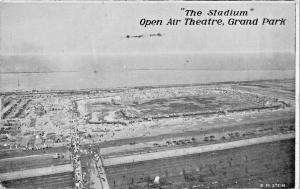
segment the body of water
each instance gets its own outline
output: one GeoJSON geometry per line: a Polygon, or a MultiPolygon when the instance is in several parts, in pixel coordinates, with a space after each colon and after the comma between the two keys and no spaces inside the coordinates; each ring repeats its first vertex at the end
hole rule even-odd
{"type": "Polygon", "coordinates": [[[126,87],[145,86],[184,84],[207,83],[213,82],[236,81],[271,79],[288,79],[295,78],[295,70],[252,70],[248,71],[238,70],[234,71],[226,70],[217,71],[213,70],[122,70],[115,72],[110,71],[94,72],[64,72],[42,73],[8,73],[0,74],[0,87],[1,91],[26,90],[30,90],[34,89],[41,90],[51,90],[76,89],[99,88],[109,88],[126,87]]]}

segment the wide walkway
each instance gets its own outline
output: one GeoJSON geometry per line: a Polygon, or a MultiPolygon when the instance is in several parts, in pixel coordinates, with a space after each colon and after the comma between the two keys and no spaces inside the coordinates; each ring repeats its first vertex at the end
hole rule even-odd
{"type": "Polygon", "coordinates": [[[106,159],[103,160],[104,166],[109,166],[128,163],[138,162],[152,160],[157,159],[174,157],[200,153],[209,152],[234,148],[252,145],[263,143],[273,142],[283,140],[295,138],[295,134],[294,133],[290,133],[288,134],[284,134],[268,136],[258,137],[260,138],[254,138],[236,141],[232,142],[228,142],[219,144],[212,144],[212,145],[192,147],[179,149],[163,151],[149,153],[141,154],[136,154],[128,156],[115,157],[106,159]]]}
{"type": "Polygon", "coordinates": [[[35,177],[47,175],[63,173],[68,172],[73,172],[73,168],[72,164],[64,164],[66,165],[53,166],[27,170],[17,171],[5,173],[0,174],[0,180],[3,181],[14,180],[18,179],[22,179],[31,177],[35,177]]]}

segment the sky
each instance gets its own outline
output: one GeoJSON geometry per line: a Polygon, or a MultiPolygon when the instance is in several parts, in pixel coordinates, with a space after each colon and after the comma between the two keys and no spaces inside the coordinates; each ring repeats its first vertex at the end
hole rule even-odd
{"type": "MultiPolygon", "coordinates": [[[[225,2],[172,2],[168,1],[160,2],[122,2],[104,1],[106,2],[66,3],[0,3],[0,90],[31,89],[68,89],[136,86],[170,84],[183,84],[228,81],[236,81],[287,78],[295,78],[295,11],[294,2],[225,2]],[[205,12],[211,9],[226,10],[251,10],[247,19],[264,18],[286,18],[286,26],[183,26],[152,26],[144,27],[139,24],[141,18],[167,20],[171,18],[184,19],[184,13],[181,8],[198,10],[205,12]]],[[[202,16],[198,19],[204,19],[208,17],[202,16]]],[[[229,18],[225,17],[224,22],[229,18]]]]}
{"type": "Polygon", "coordinates": [[[1,54],[5,56],[10,55],[68,55],[72,56],[85,55],[101,55],[134,54],[143,55],[170,54],[225,53],[235,53],[294,52],[295,24],[295,14],[293,2],[287,3],[270,2],[266,3],[251,2],[243,3],[172,3],[168,2],[160,3],[146,3],[140,2],[120,3],[101,2],[103,3],[1,3],[1,9],[0,36],[1,54]],[[283,17],[287,19],[286,26],[221,26],[155,26],[143,27],[139,25],[140,19],[145,18],[153,19],[184,18],[184,13],[179,9],[183,7],[206,11],[210,9],[228,10],[226,9],[243,10],[255,9],[249,13],[249,18],[279,18],[283,17]],[[137,38],[126,38],[127,35],[144,35],[147,37],[137,38]],[[150,34],[160,33],[164,36],[149,37],[150,34]]]}

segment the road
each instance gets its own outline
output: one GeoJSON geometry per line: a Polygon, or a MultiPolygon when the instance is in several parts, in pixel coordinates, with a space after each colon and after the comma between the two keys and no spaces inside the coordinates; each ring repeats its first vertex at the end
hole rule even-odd
{"type": "Polygon", "coordinates": [[[283,140],[291,139],[295,137],[295,136],[294,132],[289,134],[275,135],[269,136],[265,136],[258,138],[254,138],[225,143],[215,144],[205,146],[201,146],[185,148],[172,150],[162,151],[143,154],[138,154],[127,156],[108,158],[110,159],[104,159],[104,165],[107,166],[137,162],[147,161],[157,159],[174,157],[188,155],[215,151],[228,149],[246,146],[258,144],[263,143],[273,142],[283,140]]]}

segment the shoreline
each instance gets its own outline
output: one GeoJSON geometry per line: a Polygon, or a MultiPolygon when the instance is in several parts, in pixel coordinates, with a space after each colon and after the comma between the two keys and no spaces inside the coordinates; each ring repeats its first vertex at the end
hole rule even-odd
{"type": "Polygon", "coordinates": [[[271,81],[273,82],[278,81],[282,81],[297,80],[294,78],[284,78],[282,79],[270,79],[254,80],[234,81],[215,82],[203,83],[180,84],[159,85],[147,85],[143,86],[127,87],[104,88],[96,88],[76,89],[58,90],[52,89],[54,90],[38,90],[34,89],[30,90],[22,90],[6,91],[2,91],[1,90],[0,95],[10,95],[14,94],[16,95],[37,94],[52,94],[50,93],[57,94],[68,94],[72,95],[77,94],[89,92],[88,93],[98,92],[102,91],[103,92],[119,92],[119,90],[136,89],[150,89],[163,88],[180,87],[205,86],[221,84],[236,84],[243,83],[260,82],[271,81]]]}

